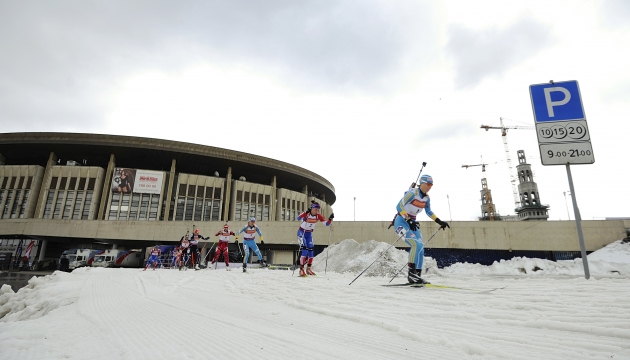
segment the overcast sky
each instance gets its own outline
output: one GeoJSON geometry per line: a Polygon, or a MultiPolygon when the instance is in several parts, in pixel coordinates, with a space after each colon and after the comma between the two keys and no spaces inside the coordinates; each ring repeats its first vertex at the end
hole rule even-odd
{"type": "MultiPolygon", "coordinates": [[[[333,205],[338,220],[353,220],[356,200],[356,220],[391,220],[398,200],[417,175],[424,160],[436,184],[430,193],[434,212],[444,220],[475,220],[480,214],[480,178],[486,177],[499,213],[512,215],[514,206],[509,171],[500,131],[479,129],[482,124],[498,126],[501,116],[510,127],[534,125],[528,85],[578,79],[594,150],[596,164],[572,166],[578,204],[584,220],[630,216],[629,171],[626,162],[630,140],[630,1],[358,1],[0,1],[0,132],[45,131],[101,133],[148,137],[197,143],[247,152],[291,163],[318,173],[334,184],[338,201],[333,205]],[[461,169],[462,164],[480,164],[482,155],[488,170],[482,174],[480,167],[461,169]]],[[[507,138],[514,167],[517,163],[516,150],[524,150],[534,171],[542,202],[550,206],[550,220],[573,218],[565,166],[541,166],[536,132],[510,129],[507,138]]]]}

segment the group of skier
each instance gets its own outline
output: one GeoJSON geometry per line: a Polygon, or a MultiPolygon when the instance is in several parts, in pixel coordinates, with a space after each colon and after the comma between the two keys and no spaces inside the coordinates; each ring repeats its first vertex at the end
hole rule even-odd
{"type": "MultiPolygon", "coordinates": [[[[431,210],[430,199],[428,194],[433,185],[433,178],[426,174],[420,177],[416,188],[415,183],[407,190],[396,206],[397,213],[393,221],[395,231],[410,247],[408,262],[408,282],[426,284],[426,280],[422,279],[422,268],[424,256],[424,244],[418,227],[417,216],[424,210],[427,216],[439,224],[442,230],[450,226],[447,222],[443,221],[431,210]]],[[[243,233],[243,272],[247,272],[247,266],[251,250],[257,255],[261,266],[268,266],[263,257],[255,241],[257,233],[263,242],[263,235],[256,223],[255,217],[250,217],[248,223],[237,234],[230,230],[227,224],[214,235],[219,237],[215,254],[208,266],[209,269],[223,254],[226,270],[230,271],[228,246],[230,241],[230,237],[234,236],[238,244],[239,234],[243,233]]],[[[319,213],[321,205],[313,200],[309,209],[298,216],[297,220],[301,221],[297,234],[300,247],[299,266],[299,277],[305,277],[311,275],[316,275],[312,269],[314,254],[313,231],[316,224],[320,222],[325,222],[326,226],[330,226],[334,218],[334,212],[327,219],[319,213]]],[[[170,266],[186,266],[190,260],[195,269],[199,269],[201,255],[198,249],[199,240],[208,240],[208,237],[203,237],[197,228],[189,239],[188,234],[181,238],[180,244],[173,252],[173,259],[170,266]]],[[[157,245],[151,252],[146,268],[152,263],[156,268],[160,252],[157,245]]]]}

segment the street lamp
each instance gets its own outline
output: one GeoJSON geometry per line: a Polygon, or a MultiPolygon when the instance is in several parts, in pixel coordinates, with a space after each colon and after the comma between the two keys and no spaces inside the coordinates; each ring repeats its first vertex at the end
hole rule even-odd
{"type": "Polygon", "coordinates": [[[354,205],[353,210],[354,214],[353,221],[356,221],[356,197],[354,197],[354,205]]]}
{"type": "Polygon", "coordinates": [[[565,199],[565,204],[567,211],[568,218],[570,221],[570,215],[567,201],[566,197],[567,193],[569,193],[570,196],[571,194],[570,192],[563,192],[565,199]]]}

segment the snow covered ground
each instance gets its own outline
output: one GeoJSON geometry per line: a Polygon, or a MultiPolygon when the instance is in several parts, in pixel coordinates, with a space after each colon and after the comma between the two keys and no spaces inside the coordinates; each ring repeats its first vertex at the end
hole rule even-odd
{"type": "MultiPolygon", "coordinates": [[[[454,289],[382,287],[407,260],[404,251],[392,249],[354,284],[347,284],[390,245],[376,242],[358,243],[347,239],[315,258],[319,277],[301,278],[285,270],[251,269],[249,274],[221,269],[194,271],[85,268],[69,273],[56,272],[49,276],[32,279],[28,286],[15,293],[7,286],[2,287],[0,298],[0,359],[345,359],[450,359],[475,358],[518,359],[630,359],[630,245],[617,242],[588,256],[592,278],[584,280],[581,260],[560,262],[518,258],[487,266],[460,264],[438,270],[431,259],[426,260],[427,278],[434,283],[483,290],[506,287],[487,293],[454,289]]],[[[406,282],[401,276],[392,283],[406,282]]]]}

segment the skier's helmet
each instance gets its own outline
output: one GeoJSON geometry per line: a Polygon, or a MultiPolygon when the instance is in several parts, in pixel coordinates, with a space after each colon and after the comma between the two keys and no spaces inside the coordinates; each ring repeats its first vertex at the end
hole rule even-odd
{"type": "Polygon", "coordinates": [[[199,229],[195,229],[194,233],[197,234],[199,234],[199,229]]]}
{"type": "Polygon", "coordinates": [[[431,185],[433,185],[433,179],[430,175],[426,174],[421,176],[419,184],[427,183],[431,185]]]}
{"type": "Polygon", "coordinates": [[[311,208],[314,209],[320,209],[320,207],[321,207],[319,203],[315,202],[312,202],[311,208]]]}
{"type": "Polygon", "coordinates": [[[252,223],[256,222],[256,218],[252,216],[252,217],[249,218],[249,222],[253,222],[252,223]]]}
{"type": "Polygon", "coordinates": [[[223,228],[226,230],[229,228],[228,224],[225,224],[223,228]]]}

